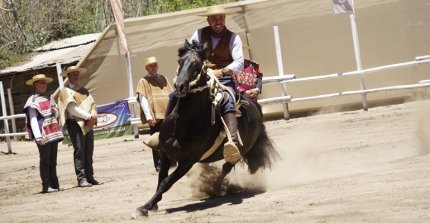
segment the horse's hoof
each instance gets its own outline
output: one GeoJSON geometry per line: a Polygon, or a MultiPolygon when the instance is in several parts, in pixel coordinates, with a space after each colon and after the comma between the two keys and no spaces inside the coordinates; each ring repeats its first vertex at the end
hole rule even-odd
{"type": "Polygon", "coordinates": [[[143,206],[142,206],[138,208],[137,207],[136,211],[139,216],[146,216],[147,218],[148,214],[148,210],[143,206]]]}
{"type": "Polygon", "coordinates": [[[153,212],[158,211],[158,206],[156,203],[156,206],[155,204],[151,210],[151,211],[155,211],[153,212]]]}

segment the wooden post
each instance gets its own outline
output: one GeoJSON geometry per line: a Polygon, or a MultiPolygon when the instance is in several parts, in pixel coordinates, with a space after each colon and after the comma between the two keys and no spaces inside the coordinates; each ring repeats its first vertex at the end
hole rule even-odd
{"type": "MultiPolygon", "coordinates": [[[[10,115],[14,116],[14,111],[13,100],[11,90],[10,88],[7,89],[8,95],[8,99],[10,111],[10,115]]],[[[12,120],[12,133],[17,133],[16,124],[16,122],[14,118],[10,120],[12,120]]],[[[13,140],[16,141],[17,141],[17,136],[13,136],[13,140]]]]}
{"type": "MultiPolygon", "coordinates": [[[[0,96],[2,108],[2,114],[3,116],[7,116],[6,106],[4,94],[4,90],[2,81],[0,81],[0,96]]],[[[12,151],[10,141],[10,136],[6,136],[7,145],[8,149],[8,154],[12,154],[12,151]]],[[[4,119],[4,123],[5,133],[8,134],[9,134],[9,128],[7,119],[4,119]]]]}

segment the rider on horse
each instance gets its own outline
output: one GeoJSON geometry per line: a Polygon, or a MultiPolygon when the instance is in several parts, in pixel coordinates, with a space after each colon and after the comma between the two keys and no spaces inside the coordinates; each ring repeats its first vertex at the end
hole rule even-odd
{"type": "Polygon", "coordinates": [[[203,45],[208,43],[209,54],[207,67],[213,69],[214,74],[225,87],[231,92],[228,97],[228,102],[221,107],[223,118],[227,126],[234,144],[231,144],[224,146],[224,158],[227,162],[234,163],[240,160],[241,156],[238,147],[240,146],[238,138],[237,127],[237,122],[235,104],[236,93],[232,75],[243,69],[243,62],[244,60],[242,48],[242,42],[239,36],[226,28],[225,24],[226,12],[224,6],[212,6],[208,8],[206,13],[199,15],[202,16],[207,16],[207,21],[209,25],[196,31],[191,38],[191,42],[194,40],[203,45]]]}
{"type": "MultiPolygon", "coordinates": [[[[226,87],[230,93],[228,94],[228,102],[221,106],[221,113],[231,137],[232,143],[225,143],[223,155],[225,160],[233,164],[237,162],[242,158],[239,149],[240,146],[237,127],[238,124],[236,116],[235,99],[237,96],[232,76],[243,69],[244,61],[242,46],[242,42],[239,36],[226,28],[225,23],[226,14],[228,14],[223,6],[210,6],[204,14],[198,16],[207,16],[207,21],[209,25],[196,31],[191,37],[190,42],[195,41],[201,45],[208,44],[207,60],[206,67],[212,69],[213,74],[218,78],[220,83],[226,87]]],[[[159,140],[154,138],[153,136],[143,142],[153,148],[155,143],[150,141],[156,141],[155,146],[159,140]]],[[[177,99],[174,93],[169,95],[170,99],[169,103],[172,104],[177,99]]]]}

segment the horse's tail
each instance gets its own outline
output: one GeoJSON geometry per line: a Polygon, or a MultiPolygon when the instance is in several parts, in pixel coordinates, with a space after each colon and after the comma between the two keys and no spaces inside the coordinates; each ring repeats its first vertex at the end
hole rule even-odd
{"type": "Polygon", "coordinates": [[[256,173],[260,168],[264,169],[268,168],[270,169],[276,160],[280,159],[280,155],[271,139],[268,136],[264,124],[262,124],[262,130],[260,134],[252,148],[244,155],[244,160],[248,167],[249,172],[252,174],[256,173]]]}

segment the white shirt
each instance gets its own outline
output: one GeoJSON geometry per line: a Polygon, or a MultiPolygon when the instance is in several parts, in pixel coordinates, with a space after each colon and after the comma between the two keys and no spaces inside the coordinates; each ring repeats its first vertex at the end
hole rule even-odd
{"type": "Polygon", "coordinates": [[[153,118],[150,112],[149,108],[149,104],[147,98],[140,94],[139,93],[140,104],[141,106],[146,119],[147,120],[152,120],[153,118]]]}
{"type": "Polygon", "coordinates": [[[30,121],[30,124],[33,135],[36,140],[42,138],[40,128],[38,124],[37,116],[37,112],[35,108],[29,107],[28,109],[30,121]]]}
{"type": "MultiPolygon", "coordinates": [[[[229,47],[233,60],[233,62],[228,65],[227,66],[228,69],[232,70],[233,74],[235,74],[239,72],[243,69],[244,65],[244,59],[242,46],[242,42],[240,36],[235,33],[232,34],[230,42],[229,47]]],[[[202,31],[202,29],[198,29],[192,36],[190,40],[191,43],[194,39],[197,43],[200,43],[200,38],[202,31]]],[[[212,40],[212,45],[213,49],[217,46],[220,40],[220,38],[215,37],[211,36],[212,40]]]]}
{"type": "MultiPolygon", "coordinates": [[[[66,109],[69,113],[70,114],[77,117],[81,118],[85,120],[89,120],[91,118],[91,114],[88,112],[78,107],[77,107],[75,103],[69,103],[66,109]]],[[[70,88],[73,89],[77,86],[78,85],[76,85],[69,83],[68,83],[70,88]]]]}
{"type": "MultiPolygon", "coordinates": [[[[32,107],[28,107],[29,116],[30,122],[30,126],[33,133],[33,135],[36,140],[38,139],[42,139],[42,137],[39,124],[38,125],[37,115],[38,113],[36,109],[32,107]]],[[[56,118],[57,118],[58,114],[55,110],[53,113],[56,118]]],[[[37,96],[41,95],[36,93],[34,97],[39,97],[37,96]]],[[[52,104],[51,105],[52,107],[52,104]]]]}

